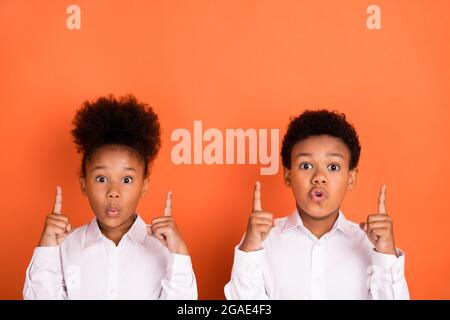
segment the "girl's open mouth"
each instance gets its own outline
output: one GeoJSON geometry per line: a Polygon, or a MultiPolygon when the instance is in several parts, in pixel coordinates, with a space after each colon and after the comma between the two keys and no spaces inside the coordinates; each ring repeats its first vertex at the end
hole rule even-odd
{"type": "Polygon", "coordinates": [[[116,207],[108,207],[106,210],[106,212],[107,216],[112,217],[117,217],[119,215],[120,211],[120,209],[116,207]]]}

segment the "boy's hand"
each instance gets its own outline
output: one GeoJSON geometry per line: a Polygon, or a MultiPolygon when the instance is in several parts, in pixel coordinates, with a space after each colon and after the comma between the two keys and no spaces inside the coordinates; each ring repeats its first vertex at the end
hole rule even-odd
{"type": "Polygon", "coordinates": [[[152,220],[152,224],[147,226],[147,233],[152,236],[156,237],[163,245],[167,247],[170,252],[178,254],[189,255],[186,244],[184,242],[172,216],[172,210],[171,199],[172,193],[170,190],[167,194],[165,207],[164,211],[164,215],[156,218],[152,220]]]}
{"type": "Polygon", "coordinates": [[[53,213],[47,215],[44,228],[38,246],[41,247],[57,246],[61,244],[68,234],[72,232],[72,227],[69,222],[69,218],[61,213],[62,199],[62,192],[61,187],[57,186],[56,189],[55,203],[54,206],[53,213]]]}
{"type": "Polygon", "coordinates": [[[396,255],[397,256],[396,246],[394,240],[393,227],[392,218],[387,214],[386,209],[386,185],[383,185],[380,192],[378,206],[378,214],[368,215],[367,222],[363,222],[359,225],[366,233],[369,239],[375,246],[376,251],[380,253],[396,255]]]}
{"type": "Polygon", "coordinates": [[[272,213],[262,211],[261,205],[260,194],[260,184],[257,180],[255,186],[253,198],[253,206],[251,215],[248,222],[246,234],[242,243],[240,247],[240,250],[247,252],[260,250],[263,241],[268,235],[270,231],[274,226],[275,224],[272,213]]]}

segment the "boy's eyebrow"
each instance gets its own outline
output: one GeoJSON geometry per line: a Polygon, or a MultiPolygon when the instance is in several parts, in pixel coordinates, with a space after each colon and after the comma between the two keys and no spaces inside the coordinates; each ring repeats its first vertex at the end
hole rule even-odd
{"type": "Polygon", "coordinates": [[[339,153],[327,153],[327,156],[335,156],[343,158],[345,157],[341,154],[339,153]]]}
{"type": "MultiPolygon", "coordinates": [[[[344,158],[344,156],[342,154],[338,153],[328,153],[325,155],[330,156],[335,156],[339,157],[344,158]]],[[[298,153],[296,157],[299,158],[297,157],[306,156],[312,156],[312,153],[298,153]]]]}
{"type": "Polygon", "coordinates": [[[297,158],[301,156],[310,156],[313,154],[309,153],[298,153],[296,156],[297,158]]]}

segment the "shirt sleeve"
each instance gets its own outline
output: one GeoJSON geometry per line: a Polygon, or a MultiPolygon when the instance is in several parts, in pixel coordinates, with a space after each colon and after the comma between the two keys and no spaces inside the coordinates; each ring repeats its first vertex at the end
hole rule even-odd
{"type": "Polygon", "coordinates": [[[60,250],[60,246],[55,246],[53,247],[36,247],[34,251],[32,259],[26,271],[26,277],[23,292],[23,296],[25,300],[66,299],[67,295],[65,289],[62,272],[60,250]]]}
{"type": "Polygon", "coordinates": [[[198,298],[196,279],[193,270],[190,256],[179,254],[170,254],[168,260],[166,276],[161,280],[162,290],[160,297],[163,300],[194,300],[198,298]]]}
{"type": "Polygon", "coordinates": [[[405,277],[404,271],[405,257],[404,252],[397,248],[397,257],[393,255],[379,253],[373,250],[372,259],[372,265],[368,269],[369,278],[368,283],[371,298],[377,300],[410,300],[409,292],[405,277]]]}
{"type": "Polygon", "coordinates": [[[265,249],[251,252],[245,252],[239,249],[239,245],[235,247],[234,260],[230,282],[225,285],[224,291],[226,299],[231,300],[265,300],[269,299],[265,286],[265,279],[264,270],[266,266],[266,256],[265,249]]]}

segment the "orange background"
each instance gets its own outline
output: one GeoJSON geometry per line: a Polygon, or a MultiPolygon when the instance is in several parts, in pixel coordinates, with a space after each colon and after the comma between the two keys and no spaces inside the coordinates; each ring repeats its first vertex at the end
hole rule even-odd
{"type": "Polygon", "coordinates": [[[379,187],[383,182],[388,184],[387,209],[393,218],[397,245],[406,251],[406,275],[412,299],[450,299],[450,256],[448,232],[450,224],[448,149],[450,110],[449,80],[450,70],[450,2],[446,0],[421,1],[415,0],[375,1],[381,8],[382,30],[368,30],[366,9],[373,1],[298,0],[284,1],[245,0],[139,1],[84,0],[60,1],[0,0],[0,161],[1,192],[0,262],[0,299],[21,299],[26,268],[43,227],[44,216],[52,209],[55,185],[63,186],[63,210],[77,227],[87,223],[92,217],[87,201],[80,193],[77,177],[80,159],[71,140],[70,131],[74,113],[84,100],[111,93],[117,96],[132,93],[155,108],[162,123],[162,148],[153,168],[150,193],[139,205],[139,213],[147,220],[162,214],[165,192],[173,189],[174,216],[190,249],[201,299],[223,299],[223,287],[230,277],[234,246],[243,235],[251,206],[252,188],[256,178],[262,182],[262,207],[280,217],[289,214],[295,206],[290,190],[283,186],[281,171],[272,176],[259,176],[260,165],[173,165],[169,156],[174,143],[170,141],[170,133],[177,128],[188,128],[193,134],[193,120],[203,120],[203,128],[279,128],[282,137],[290,117],[312,107],[335,108],[347,114],[358,130],[363,148],[358,187],[347,195],[343,208],[347,218],[359,222],[376,211],[379,187]],[[66,7],[75,3],[81,7],[81,30],[68,30],[66,7]]]}

